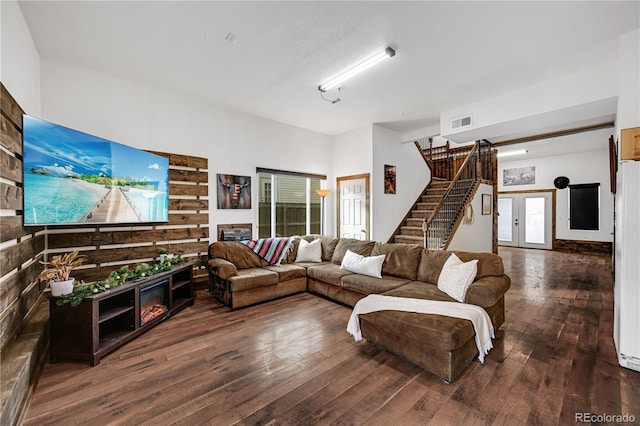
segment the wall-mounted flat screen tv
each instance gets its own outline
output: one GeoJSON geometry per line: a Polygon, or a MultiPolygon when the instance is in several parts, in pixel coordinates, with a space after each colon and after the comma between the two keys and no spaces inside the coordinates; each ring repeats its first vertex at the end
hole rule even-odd
{"type": "Polygon", "coordinates": [[[23,149],[24,225],[119,224],[168,222],[168,158],[120,144],[59,125],[24,115],[23,120],[23,149]]]}

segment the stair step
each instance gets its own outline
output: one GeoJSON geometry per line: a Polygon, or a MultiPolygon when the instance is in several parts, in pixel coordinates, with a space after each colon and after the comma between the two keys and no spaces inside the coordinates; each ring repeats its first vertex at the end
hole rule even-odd
{"type": "Polygon", "coordinates": [[[417,227],[407,226],[402,226],[400,230],[402,236],[414,236],[423,237],[424,234],[421,226],[417,227]]]}
{"type": "Polygon", "coordinates": [[[422,245],[424,244],[424,240],[422,236],[419,237],[415,236],[396,235],[394,239],[395,244],[396,243],[415,244],[422,245]]]}
{"type": "Polygon", "coordinates": [[[416,209],[421,210],[428,210],[433,211],[437,205],[436,203],[417,203],[416,205],[416,209]]]}
{"type": "Polygon", "coordinates": [[[427,218],[431,215],[431,211],[427,210],[413,210],[411,213],[410,217],[413,218],[420,218],[422,219],[427,218]]]}
{"type": "Polygon", "coordinates": [[[421,202],[426,203],[430,203],[437,204],[442,198],[442,196],[433,195],[431,194],[426,194],[428,195],[423,195],[421,198],[421,202]]]}
{"type": "Polygon", "coordinates": [[[419,227],[421,228],[424,221],[424,219],[422,218],[407,218],[407,219],[405,222],[405,226],[414,227],[419,227]]]}

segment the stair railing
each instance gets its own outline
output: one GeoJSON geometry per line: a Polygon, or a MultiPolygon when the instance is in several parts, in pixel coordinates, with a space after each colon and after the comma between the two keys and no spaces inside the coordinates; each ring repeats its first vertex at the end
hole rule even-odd
{"type": "Polygon", "coordinates": [[[458,170],[444,195],[430,216],[423,222],[424,246],[429,250],[441,250],[445,248],[456,223],[471,195],[476,183],[481,179],[491,179],[491,144],[487,141],[477,141],[458,170]]]}

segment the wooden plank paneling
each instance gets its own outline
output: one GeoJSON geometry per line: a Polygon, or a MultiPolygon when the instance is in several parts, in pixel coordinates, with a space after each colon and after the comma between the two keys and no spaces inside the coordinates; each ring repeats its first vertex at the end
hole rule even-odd
{"type": "Polygon", "coordinates": [[[190,170],[174,169],[169,169],[169,181],[177,181],[197,183],[208,183],[208,172],[194,171],[190,170]]]}
{"type": "Polygon", "coordinates": [[[208,159],[203,157],[198,157],[179,154],[158,152],[156,151],[148,151],[155,154],[167,157],[169,158],[169,161],[172,166],[185,167],[193,168],[198,169],[208,169],[208,159]]]}
{"type": "Polygon", "coordinates": [[[13,126],[21,132],[22,126],[22,116],[24,112],[22,109],[13,98],[4,85],[0,81],[0,109],[2,113],[8,118],[8,122],[13,124],[13,126]]]}
{"type": "Polygon", "coordinates": [[[4,216],[0,217],[0,242],[5,242],[44,230],[43,227],[22,227],[23,217],[19,215],[16,216],[4,216]]]}
{"type": "Polygon", "coordinates": [[[196,227],[192,228],[160,229],[122,231],[109,231],[102,228],[94,232],[84,233],[48,234],[48,245],[49,249],[57,249],[67,247],[100,246],[104,245],[137,243],[194,239],[207,239],[209,236],[209,227],[196,227]]]}
{"type": "MultiPolygon", "coordinates": [[[[99,264],[111,262],[120,262],[129,260],[136,261],[146,258],[157,258],[160,254],[157,246],[140,246],[136,247],[103,249],[83,251],[82,253],[88,256],[87,264],[99,264]]],[[[171,243],[171,251],[175,253],[181,252],[186,253],[206,253],[208,248],[208,242],[202,241],[203,242],[175,243],[171,243]]]]}
{"type": "Polygon", "coordinates": [[[22,162],[12,155],[3,150],[0,150],[0,177],[16,182],[22,182],[22,162]]]}
{"type": "MultiPolygon", "coordinates": [[[[0,286],[0,312],[4,311],[6,308],[18,298],[27,286],[34,282],[42,270],[42,266],[40,262],[43,260],[43,255],[41,252],[32,264],[7,278],[0,286]]],[[[46,287],[45,282],[39,285],[42,292],[46,287]]]]}
{"type": "Polygon", "coordinates": [[[22,210],[23,206],[23,192],[22,188],[4,183],[5,182],[0,182],[0,209],[15,210],[22,210]]]}
{"type": "Polygon", "coordinates": [[[184,214],[169,214],[169,225],[208,225],[209,218],[209,214],[191,213],[184,214]]]}
{"type": "MultiPolygon", "coordinates": [[[[40,318],[38,327],[34,327],[33,318],[43,313],[49,313],[39,308],[43,289],[35,277],[42,271],[42,265],[38,261],[42,259],[45,246],[45,235],[29,238],[29,235],[41,231],[41,227],[23,228],[21,214],[10,214],[0,217],[0,239],[4,247],[0,252],[0,274],[2,278],[0,285],[0,345],[2,364],[1,374],[2,390],[0,394],[0,424],[18,424],[25,403],[32,392],[43,364],[48,342],[46,320],[40,318]]],[[[22,180],[22,117],[23,111],[9,93],[6,87],[0,81],[0,142],[3,148],[0,152],[0,175],[4,180],[0,186],[0,208],[8,210],[21,210],[23,202],[22,180]]]]}
{"type": "Polygon", "coordinates": [[[170,183],[169,188],[169,194],[176,196],[208,196],[209,189],[208,185],[201,184],[193,185],[173,183],[170,183]]]}
{"type": "Polygon", "coordinates": [[[208,200],[204,199],[169,199],[169,210],[209,210],[209,204],[208,200]]]}
{"type": "Polygon", "coordinates": [[[575,240],[553,239],[553,250],[572,253],[595,254],[600,254],[611,255],[613,248],[612,249],[613,244],[609,242],[587,241],[575,240]]]}
{"type": "Polygon", "coordinates": [[[0,114],[0,139],[2,146],[8,150],[17,154],[22,154],[22,135],[19,129],[16,128],[11,122],[4,114],[0,114]]]}
{"type": "Polygon", "coordinates": [[[4,275],[18,267],[30,259],[34,258],[44,251],[45,245],[45,237],[43,234],[27,240],[19,242],[15,245],[6,248],[0,251],[0,269],[4,275]]]}

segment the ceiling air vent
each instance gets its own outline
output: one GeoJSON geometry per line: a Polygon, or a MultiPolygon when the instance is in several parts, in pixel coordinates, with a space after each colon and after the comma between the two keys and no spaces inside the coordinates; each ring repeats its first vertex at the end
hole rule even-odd
{"type": "Polygon", "coordinates": [[[451,120],[451,129],[456,129],[458,128],[470,126],[472,122],[471,119],[471,115],[451,120]]]}

